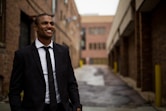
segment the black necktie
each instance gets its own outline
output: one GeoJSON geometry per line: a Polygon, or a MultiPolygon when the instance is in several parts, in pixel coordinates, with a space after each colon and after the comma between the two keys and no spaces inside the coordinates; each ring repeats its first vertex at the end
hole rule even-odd
{"type": "Polygon", "coordinates": [[[42,47],[45,49],[46,53],[47,68],[48,72],[48,77],[49,91],[50,102],[51,110],[55,110],[56,108],[57,103],[56,99],[56,95],[54,81],[53,73],[51,60],[49,50],[48,49],[52,47],[42,47]]]}

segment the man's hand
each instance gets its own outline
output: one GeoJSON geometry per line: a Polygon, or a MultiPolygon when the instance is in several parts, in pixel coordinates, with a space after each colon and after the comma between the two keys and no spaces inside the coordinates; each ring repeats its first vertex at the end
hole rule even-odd
{"type": "Polygon", "coordinates": [[[81,108],[77,108],[77,111],[81,111],[81,108]]]}

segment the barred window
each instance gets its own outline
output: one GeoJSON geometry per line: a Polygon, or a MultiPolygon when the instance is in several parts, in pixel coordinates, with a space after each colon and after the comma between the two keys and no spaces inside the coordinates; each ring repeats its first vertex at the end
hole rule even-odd
{"type": "Polygon", "coordinates": [[[105,50],[106,48],[106,44],[104,43],[89,43],[89,49],[92,50],[105,50]]]}

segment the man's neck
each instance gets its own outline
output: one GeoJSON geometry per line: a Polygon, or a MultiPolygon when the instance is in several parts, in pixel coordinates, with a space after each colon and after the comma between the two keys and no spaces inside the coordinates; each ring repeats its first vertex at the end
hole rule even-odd
{"type": "Polygon", "coordinates": [[[47,46],[51,43],[51,39],[42,39],[38,38],[39,41],[46,46],[47,46]]]}

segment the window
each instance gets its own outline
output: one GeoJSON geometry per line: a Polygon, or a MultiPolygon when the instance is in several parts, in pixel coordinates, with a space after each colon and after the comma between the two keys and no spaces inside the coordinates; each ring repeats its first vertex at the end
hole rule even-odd
{"type": "Polygon", "coordinates": [[[94,34],[95,35],[99,34],[102,35],[106,33],[106,31],[105,27],[90,27],[89,30],[89,34],[94,34]]]}
{"type": "Polygon", "coordinates": [[[0,0],[0,47],[4,47],[5,43],[5,0],[0,0]]]}
{"type": "Polygon", "coordinates": [[[106,49],[106,45],[107,44],[103,43],[102,44],[103,49],[106,49]]]}
{"type": "Polygon", "coordinates": [[[89,48],[91,51],[92,47],[92,43],[89,44],[89,48]]]}
{"type": "Polygon", "coordinates": [[[105,50],[106,48],[106,44],[104,43],[89,43],[89,49],[92,50],[105,50]]]}
{"type": "Polygon", "coordinates": [[[95,44],[94,42],[94,50],[96,50],[97,46],[96,42],[95,44]]]}
{"type": "Polygon", "coordinates": [[[52,0],[52,12],[54,15],[56,10],[57,12],[57,0],[52,0]]]}
{"type": "Polygon", "coordinates": [[[85,32],[85,28],[82,28],[81,33],[81,39],[82,37],[81,42],[81,47],[84,51],[86,48],[86,41],[85,32]]]}
{"type": "Polygon", "coordinates": [[[67,4],[68,2],[68,0],[64,0],[64,3],[67,4]]]}
{"type": "Polygon", "coordinates": [[[100,43],[97,43],[97,49],[100,50],[100,43]]]}

